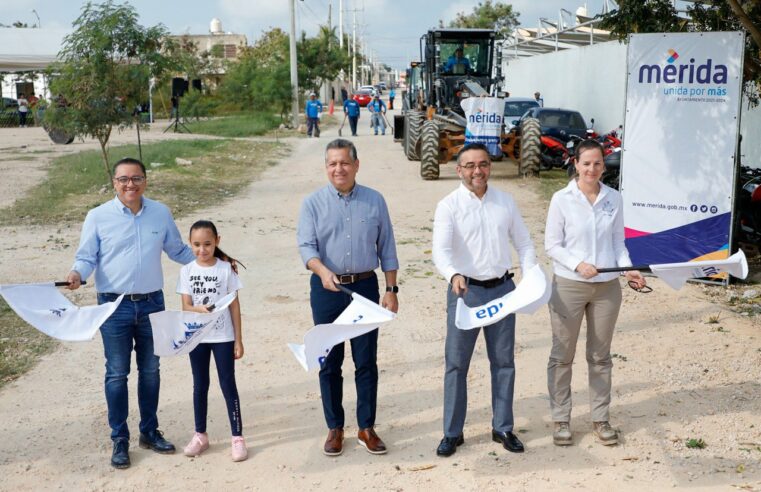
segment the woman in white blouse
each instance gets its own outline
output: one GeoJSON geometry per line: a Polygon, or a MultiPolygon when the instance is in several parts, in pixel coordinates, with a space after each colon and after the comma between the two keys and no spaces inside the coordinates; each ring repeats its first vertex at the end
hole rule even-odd
{"type": "MultiPolygon", "coordinates": [[[[587,140],[577,146],[576,178],[552,197],[547,219],[544,248],[553,261],[554,273],[551,298],[549,303],[553,340],[548,366],[548,384],[552,418],[554,422],[553,442],[557,445],[571,445],[573,440],[570,428],[572,366],[582,319],[586,314],[587,326],[586,356],[589,374],[590,411],[595,436],[604,446],[618,443],[618,433],[609,425],[609,408],[611,397],[611,378],[612,366],[610,347],[622,297],[617,273],[598,273],[597,268],[632,266],[625,246],[621,196],[619,192],[601,183],[600,179],[604,171],[603,149],[599,141],[587,140]]],[[[645,287],[646,281],[639,271],[628,271],[625,278],[638,288],[645,287]]]]}

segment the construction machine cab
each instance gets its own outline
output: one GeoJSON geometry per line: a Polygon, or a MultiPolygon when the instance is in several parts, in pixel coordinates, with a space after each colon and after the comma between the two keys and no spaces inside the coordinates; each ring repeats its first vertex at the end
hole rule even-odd
{"type": "Polygon", "coordinates": [[[425,62],[424,78],[428,89],[425,95],[425,106],[436,108],[437,114],[443,114],[450,110],[463,116],[460,102],[464,97],[477,96],[493,92],[495,84],[499,82],[497,74],[491,69],[495,64],[495,31],[486,29],[436,29],[428,31],[420,40],[421,57],[425,62]]]}

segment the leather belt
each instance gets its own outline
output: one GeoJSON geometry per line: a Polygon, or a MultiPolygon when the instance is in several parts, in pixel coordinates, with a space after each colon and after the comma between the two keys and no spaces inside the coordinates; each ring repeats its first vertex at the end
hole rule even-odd
{"type": "Polygon", "coordinates": [[[350,284],[355,282],[373,277],[375,275],[375,271],[370,271],[366,272],[352,274],[347,274],[337,275],[340,284],[344,285],[345,284],[350,284]]]}
{"type": "Polygon", "coordinates": [[[485,288],[493,288],[498,286],[513,278],[514,274],[513,273],[505,272],[505,274],[501,277],[484,280],[479,280],[468,277],[465,277],[469,285],[473,285],[485,288]]]}
{"type": "MultiPolygon", "coordinates": [[[[143,294],[124,294],[124,300],[129,300],[133,302],[138,302],[146,300],[150,297],[161,292],[160,290],[149,293],[143,294]]],[[[110,293],[101,293],[102,295],[109,296],[117,297],[122,294],[110,293]]]]}

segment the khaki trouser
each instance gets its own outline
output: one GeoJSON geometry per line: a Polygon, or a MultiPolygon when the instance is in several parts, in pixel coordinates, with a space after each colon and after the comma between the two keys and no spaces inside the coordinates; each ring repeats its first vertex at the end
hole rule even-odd
{"type": "Polygon", "coordinates": [[[553,340],[547,371],[552,420],[556,422],[570,421],[572,405],[571,392],[572,367],[582,319],[586,314],[587,330],[586,358],[588,362],[590,410],[592,421],[608,421],[611,396],[611,383],[612,363],[610,353],[612,338],[622,299],[621,289],[618,279],[597,283],[576,281],[554,276],[552,284],[552,294],[549,303],[553,340]]]}

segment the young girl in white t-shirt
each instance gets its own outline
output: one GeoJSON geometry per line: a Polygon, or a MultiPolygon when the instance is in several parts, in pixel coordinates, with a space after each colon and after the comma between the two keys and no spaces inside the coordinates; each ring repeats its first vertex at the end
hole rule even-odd
{"type": "MultiPolygon", "coordinates": [[[[213,353],[217,369],[219,382],[226,402],[232,434],[232,461],[241,461],[247,459],[247,450],[243,436],[239,398],[235,379],[234,360],[242,357],[244,352],[241,335],[241,318],[239,301],[237,296],[228,309],[218,320],[215,327],[189,355],[194,383],[193,399],[195,422],[195,433],[184,450],[185,455],[191,457],[198,456],[210,446],[206,429],[210,360],[213,353]]],[[[203,220],[194,223],[191,228],[189,242],[197,259],[182,268],[176,291],[182,296],[183,310],[204,313],[220,298],[241,288],[242,284],[231,266],[232,259],[218,248],[220,238],[214,223],[203,220]]]]}

